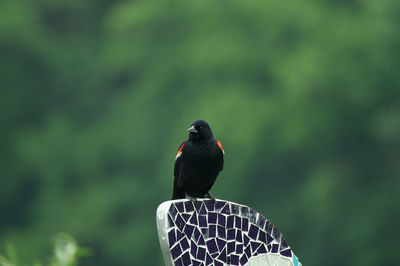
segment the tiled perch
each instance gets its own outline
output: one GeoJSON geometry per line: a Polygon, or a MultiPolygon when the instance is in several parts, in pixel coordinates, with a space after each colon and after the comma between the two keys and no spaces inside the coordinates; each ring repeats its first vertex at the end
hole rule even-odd
{"type": "Polygon", "coordinates": [[[157,221],[158,233],[165,264],[169,266],[176,265],[251,265],[273,265],[302,266],[279,231],[262,215],[247,206],[217,199],[215,205],[208,199],[198,199],[194,201],[184,199],[163,202],[157,209],[157,221]]]}

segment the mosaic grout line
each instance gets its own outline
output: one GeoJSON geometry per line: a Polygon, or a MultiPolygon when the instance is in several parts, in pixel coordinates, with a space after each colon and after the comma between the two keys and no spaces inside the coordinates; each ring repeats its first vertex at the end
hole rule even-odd
{"type": "Polygon", "coordinates": [[[301,265],[289,246],[278,229],[263,216],[247,206],[221,200],[216,200],[215,206],[210,199],[193,200],[171,201],[167,215],[167,241],[174,265],[244,265],[253,258],[265,254],[271,254],[291,261],[292,265],[301,265]]]}

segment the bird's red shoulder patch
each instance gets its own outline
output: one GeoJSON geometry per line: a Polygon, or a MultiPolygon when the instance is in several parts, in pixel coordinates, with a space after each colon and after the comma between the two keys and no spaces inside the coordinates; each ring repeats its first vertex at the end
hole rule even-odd
{"type": "Polygon", "coordinates": [[[183,143],[180,147],[177,153],[176,158],[175,160],[179,158],[181,156],[183,148],[186,144],[187,143],[183,143]]]}
{"type": "Polygon", "coordinates": [[[220,141],[218,140],[216,140],[217,145],[219,146],[223,153],[224,155],[224,150],[220,141]]]}

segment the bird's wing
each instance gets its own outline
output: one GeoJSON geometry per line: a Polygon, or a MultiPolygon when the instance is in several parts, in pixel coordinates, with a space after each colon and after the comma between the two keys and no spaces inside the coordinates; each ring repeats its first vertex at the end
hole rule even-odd
{"type": "Polygon", "coordinates": [[[216,142],[219,148],[220,152],[219,156],[221,161],[220,167],[220,171],[222,171],[224,166],[224,155],[225,153],[221,143],[219,140],[216,140],[216,142]]]}
{"type": "Polygon", "coordinates": [[[183,149],[186,144],[186,141],[182,143],[179,148],[177,152],[177,154],[175,160],[176,160],[182,155],[183,149]]]}
{"type": "Polygon", "coordinates": [[[185,197],[184,192],[182,189],[182,185],[183,181],[181,174],[182,162],[181,156],[183,151],[183,147],[186,145],[186,141],[181,144],[179,148],[175,159],[174,172],[174,180],[173,195],[172,199],[176,199],[183,198],[185,197]]]}
{"type": "Polygon", "coordinates": [[[216,140],[216,142],[223,154],[224,154],[224,150],[220,141],[218,140],[216,140]]]}

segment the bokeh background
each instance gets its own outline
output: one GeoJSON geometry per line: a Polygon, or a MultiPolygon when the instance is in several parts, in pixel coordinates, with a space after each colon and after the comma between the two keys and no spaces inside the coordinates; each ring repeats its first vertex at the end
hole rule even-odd
{"type": "Polygon", "coordinates": [[[225,167],[212,190],[214,196],[248,205],[261,212],[280,229],[304,265],[398,265],[400,165],[400,1],[394,0],[235,1],[159,1],[3,0],[0,4],[0,102],[1,139],[0,226],[0,254],[6,254],[6,246],[14,246],[20,265],[29,265],[36,261],[46,261],[52,248],[51,238],[60,231],[73,235],[80,245],[90,247],[93,255],[79,261],[81,265],[163,265],[155,222],[156,207],[162,202],[171,198],[174,160],[178,146],[187,136],[186,130],[192,121],[199,118],[207,120],[225,149],[225,167]]]}

